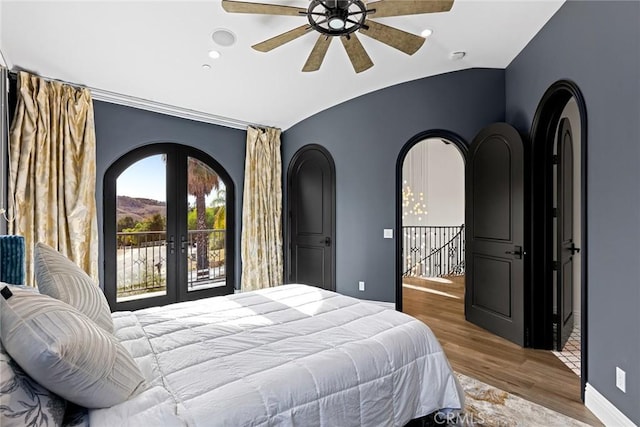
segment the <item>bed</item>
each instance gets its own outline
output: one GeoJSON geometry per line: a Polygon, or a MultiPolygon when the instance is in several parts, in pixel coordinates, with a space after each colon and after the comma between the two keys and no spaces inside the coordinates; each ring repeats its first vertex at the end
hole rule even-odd
{"type": "Polygon", "coordinates": [[[464,395],[439,344],[427,325],[407,315],[382,306],[313,287],[296,284],[134,311],[111,313],[101,289],[80,268],[52,248],[38,243],[34,254],[38,289],[1,284],[0,306],[0,425],[87,425],[87,419],[92,427],[137,426],[400,426],[442,410],[462,409],[464,395]]]}
{"type": "Polygon", "coordinates": [[[463,405],[463,394],[441,347],[428,327],[414,318],[379,305],[304,285],[286,285],[263,290],[134,311],[113,313],[114,334],[134,358],[147,382],[146,390],[124,402],[108,408],[89,410],[91,427],[122,425],[207,426],[404,426],[410,421],[446,408],[459,410],[463,405]]]}

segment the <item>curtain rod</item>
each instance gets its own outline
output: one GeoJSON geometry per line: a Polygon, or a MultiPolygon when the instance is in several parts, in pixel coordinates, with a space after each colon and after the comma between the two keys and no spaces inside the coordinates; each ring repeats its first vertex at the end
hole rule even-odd
{"type": "Polygon", "coordinates": [[[54,81],[80,88],[85,88],[89,89],[94,100],[116,104],[172,116],[236,129],[245,130],[250,126],[266,129],[270,126],[256,124],[242,120],[216,115],[199,111],[162,103],[132,96],[72,83],[61,80],[39,75],[23,69],[9,70],[9,77],[17,80],[18,72],[23,71],[35,75],[47,81],[54,81]]]}

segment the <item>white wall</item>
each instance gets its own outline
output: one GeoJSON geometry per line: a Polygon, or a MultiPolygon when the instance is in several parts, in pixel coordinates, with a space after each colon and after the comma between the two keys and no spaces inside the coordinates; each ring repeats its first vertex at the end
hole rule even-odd
{"type": "Polygon", "coordinates": [[[464,162],[462,156],[454,144],[447,144],[438,138],[430,138],[416,144],[408,153],[403,164],[403,193],[406,194],[407,184],[413,193],[412,199],[407,200],[409,206],[403,205],[403,225],[407,226],[428,225],[453,225],[458,226],[464,223],[464,162]]]}

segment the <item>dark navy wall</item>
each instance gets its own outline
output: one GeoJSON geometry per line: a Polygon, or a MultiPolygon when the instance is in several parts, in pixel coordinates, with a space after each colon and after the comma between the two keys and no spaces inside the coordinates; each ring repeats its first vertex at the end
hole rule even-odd
{"type": "MultiPolygon", "coordinates": [[[[166,142],[183,144],[197,148],[212,156],[229,174],[235,185],[235,205],[236,269],[235,276],[236,284],[240,284],[240,235],[242,212],[242,197],[244,174],[244,164],[246,140],[246,131],[193,121],[109,103],[94,101],[94,109],[96,133],[96,192],[100,245],[100,282],[103,282],[104,257],[102,232],[103,228],[103,185],[104,175],[109,166],[120,157],[135,148],[152,143],[166,142]]],[[[155,184],[150,181],[150,186],[155,184]]]]}
{"type": "Polygon", "coordinates": [[[528,134],[537,105],[546,89],[557,80],[570,79],[578,85],[586,102],[588,121],[587,163],[588,205],[588,382],[636,424],[640,423],[640,144],[640,1],[568,1],[506,69],[506,119],[521,131],[528,134]],[[626,371],[627,391],[623,393],[615,387],[615,369],[617,365],[626,371]]]}
{"type": "Polygon", "coordinates": [[[396,164],[401,148],[416,134],[429,129],[447,129],[470,141],[481,128],[490,123],[504,120],[504,70],[472,69],[413,81],[377,91],[346,102],[317,114],[286,130],[283,135],[283,169],[285,177],[290,160],[297,150],[307,144],[319,144],[325,147],[334,158],[336,170],[336,290],[341,293],[367,299],[395,302],[395,239],[383,239],[383,228],[395,228],[396,218],[395,208],[396,164]],[[358,291],[359,280],[365,281],[365,292],[358,291]]]}

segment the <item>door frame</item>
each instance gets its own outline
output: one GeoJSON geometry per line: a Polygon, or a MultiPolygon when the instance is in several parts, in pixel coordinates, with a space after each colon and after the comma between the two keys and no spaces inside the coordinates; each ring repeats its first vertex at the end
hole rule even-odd
{"type": "Polygon", "coordinates": [[[395,209],[396,216],[395,231],[396,240],[395,245],[395,255],[396,299],[395,306],[397,311],[402,311],[402,301],[403,297],[402,280],[402,234],[402,198],[403,168],[404,162],[409,151],[418,143],[430,138],[438,138],[443,139],[453,144],[459,151],[465,166],[467,161],[468,145],[464,139],[455,133],[447,130],[439,129],[433,129],[418,133],[408,140],[401,149],[398,156],[396,164],[396,188],[395,192],[396,196],[395,209]]]}
{"type": "Polygon", "coordinates": [[[531,325],[529,339],[526,345],[537,348],[553,349],[553,238],[554,230],[551,210],[554,206],[553,187],[553,153],[557,130],[561,115],[568,101],[573,97],[576,101],[580,117],[580,140],[574,142],[580,144],[581,153],[580,166],[580,183],[581,203],[579,207],[581,218],[581,269],[580,274],[581,312],[581,397],[583,401],[588,375],[587,351],[588,325],[588,269],[587,184],[587,114],[585,100],[579,88],[574,82],[567,80],[558,80],[547,89],[537,107],[530,131],[531,151],[530,173],[531,207],[531,255],[530,268],[531,278],[529,292],[529,324],[531,325]]]}
{"type": "Polygon", "coordinates": [[[337,249],[336,242],[336,172],[334,160],[329,151],[323,146],[319,144],[307,144],[297,150],[290,160],[287,170],[286,181],[287,189],[287,193],[285,209],[285,222],[286,240],[285,253],[283,267],[284,268],[283,275],[285,283],[289,283],[289,274],[291,263],[291,240],[292,236],[291,223],[291,209],[292,209],[290,197],[291,183],[293,168],[297,161],[306,151],[313,150],[319,151],[325,156],[328,161],[333,183],[332,194],[332,218],[331,216],[332,225],[330,234],[332,251],[331,258],[332,266],[331,270],[332,290],[336,290],[336,253],[337,249]]]}

